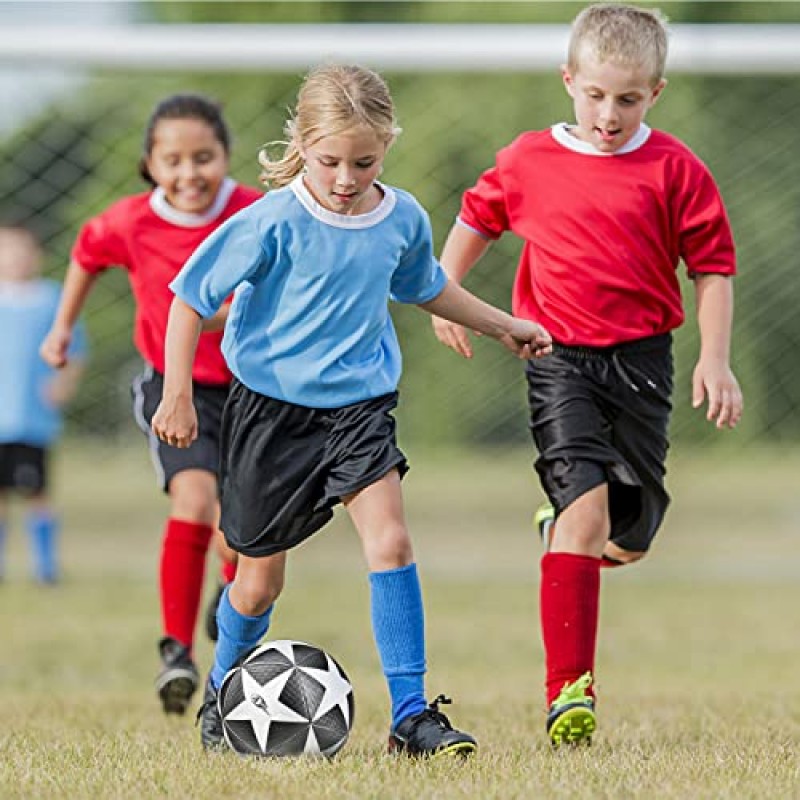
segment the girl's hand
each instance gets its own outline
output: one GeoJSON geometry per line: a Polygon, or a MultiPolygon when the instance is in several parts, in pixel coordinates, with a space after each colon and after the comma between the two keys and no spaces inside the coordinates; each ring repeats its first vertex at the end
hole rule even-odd
{"type": "Polygon", "coordinates": [[[694,408],[700,407],[707,396],[708,401],[707,420],[715,422],[718,429],[735,427],[740,420],[743,410],[743,396],[737,380],[726,362],[701,358],[695,368],[692,381],[692,404],[694,408]]]}
{"type": "Polygon", "coordinates": [[[174,398],[164,396],[153,417],[151,425],[152,430],[160,440],[170,445],[180,448],[188,448],[197,437],[198,429],[197,415],[194,406],[190,397],[185,396],[174,398]]]}
{"type": "MultiPolygon", "coordinates": [[[[432,321],[434,332],[439,341],[459,354],[466,358],[471,358],[473,354],[470,340],[470,336],[466,328],[456,323],[451,322],[443,318],[433,315],[432,321]]],[[[477,335],[481,335],[479,332],[473,332],[477,335]]]]}
{"type": "Polygon", "coordinates": [[[40,347],[39,352],[42,359],[50,366],[56,368],[63,368],[67,363],[67,356],[72,338],[72,330],[59,328],[54,327],[47,334],[40,347]]]}
{"type": "Polygon", "coordinates": [[[538,358],[548,355],[552,352],[552,338],[545,328],[535,322],[519,318],[512,318],[513,323],[510,331],[498,340],[520,358],[527,360],[533,358],[538,358]]]}

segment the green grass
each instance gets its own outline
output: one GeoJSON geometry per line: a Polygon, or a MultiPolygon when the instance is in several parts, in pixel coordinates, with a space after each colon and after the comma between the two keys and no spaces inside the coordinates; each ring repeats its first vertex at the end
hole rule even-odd
{"type": "MultiPolygon", "coordinates": [[[[0,590],[0,797],[5,798],[488,798],[800,798],[800,622],[798,454],[750,452],[720,460],[682,455],[671,463],[669,485],[675,502],[649,560],[604,576],[597,675],[599,728],[591,749],[550,751],[544,733],[543,666],[538,627],[538,542],[528,524],[541,495],[525,452],[499,457],[414,457],[406,485],[407,508],[426,595],[430,692],[452,695],[451,718],[478,738],[481,750],[472,761],[413,763],[384,754],[389,707],[370,632],[366,573],[354,534],[344,514],[293,554],[270,636],[303,639],[325,646],[343,664],[355,686],[357,710],[352,738],[334,761],[260,761],[202,754],[192,718],[163,718],[152,690],[159,630],[155,577],[165,501],[157,492],[143,446],[112,453],[104,450],[65,450],[57,465],[58,501],[64,512],[64,584],[42,589],[28,580],[28,555],[15,512],[7,578],[0,590]]],[[[213,651],[200,635],[196,655],[205,672],[213,651]]]]}

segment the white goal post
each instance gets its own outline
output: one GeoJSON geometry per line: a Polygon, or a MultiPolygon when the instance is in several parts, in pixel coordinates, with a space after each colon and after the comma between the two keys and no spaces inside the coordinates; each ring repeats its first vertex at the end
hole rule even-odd
{"type": "MultiPolygon", "coordinates": [[[[39,25],[0,25],[0,65],[99,67],[144,70],[205,70],[302,69],[324,60],[359,62],[381,69],[400,71],[479,71],[504,70],[537,71],[555,69],[564,59],[569,28],[565,25],[493,24],[459,24],[201,25],[51,26],[39,25]]],[[[800,25],[742,24],[672,25],[668,71],[710,74],[779,74],[800,72],[800,25]]]]}

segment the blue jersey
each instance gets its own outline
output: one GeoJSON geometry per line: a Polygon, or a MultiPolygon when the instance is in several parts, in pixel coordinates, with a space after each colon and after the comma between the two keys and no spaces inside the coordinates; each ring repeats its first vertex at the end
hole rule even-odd
{"type": "Polygon", "coordinates": [[[381,185],[384,195],[380,204],[367,214],[348,216],[329,211],[316,202],[299,177],[288,186],[271,192],[227,221],[203,242],[170,285],[176,295],[205,317],[211,316],[235,288],[235,293],[223,340],[223,351],[231,371],[249,389],[269,397],[312,408],[337,408],[395,391],[401,374],[401,354],[387,301],[420,304],[433,300],[444,288],[448,278],[433,254],[431,230],[427,214],[413,197],[405,191],[381,185]]]}
{"type": "MultiPolygon", "coordinates": [[[[55,375],[55,370],[46,365],[39,355],[39,348],[53,321],[60,297],[60,285],[50,280],[35,280],[26,282],[0,282],[0,443],[20,443],[41,447],[50,445],[62,429],[62,416],[60,410],[52,405],[48,398],[48,385],[55,375]]],[[[81,326],[76,326],[69,357],[81,357],[85,352],[85,337],[81,326]]]]}

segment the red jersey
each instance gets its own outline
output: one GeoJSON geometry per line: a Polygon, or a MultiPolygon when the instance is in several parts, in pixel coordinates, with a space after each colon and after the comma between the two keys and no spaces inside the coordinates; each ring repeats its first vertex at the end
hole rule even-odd
{"type": "Polygon", "coordinates": [[[560,343],[601,347],[667,332],[682,324],[684,315],[677,270],[681,258],[692,276],[699,273],[734,274],[736,270],[733,240],[727,215],[717,187],[708,169],[688,148],[672,136],[643,126],[630,144],[614,155],[601,154],[570,135],[564,125],[549,130],[524,133],[497,154],[496,162],[464,196],[458,221],[491,240],[509,229],[525,241],[513,289],[514,314],[540,322],[560,343]]]}
{"type": "MultiPolygon", "coordinates": [[[[136,305],[134,335],[134,343],[144,359],[160,372],[164,372],[164,347],[169,310],[174,296],[168,287],[185,262],[204,239],[224,221],[263,195],[258,190],[236,184],[232,179],[225,179],[211,209],[201,215],[187,214],[167,205],[161,189],[123,198],[89,221],[81,228],[72,252],[72,259],[89,273],[97,273],[115,265],[127,269],[136,305]]],[[[221,352],[222,331],[201,333],[192,372],[193,378],[198,382],[217,385],[230,383],[231,376],[221,352]]]]}

